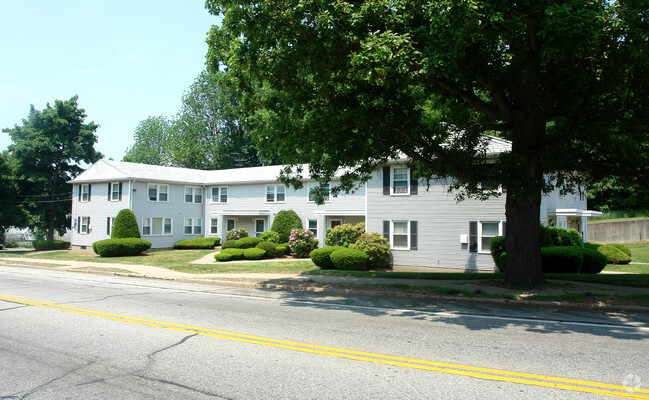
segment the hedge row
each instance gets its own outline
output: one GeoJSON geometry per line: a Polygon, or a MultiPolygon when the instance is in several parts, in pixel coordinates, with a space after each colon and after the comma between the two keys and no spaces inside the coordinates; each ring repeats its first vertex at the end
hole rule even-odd
{"type": "MultiPolygon", "coordinates": [[[[583,247],[569,246],[554,246],[550,247],[545,247],[541,248],[543,273],[549,273],[590,274],[596,274],[602,271],[607,265],[607,257],[600,252],[583,247]]],[[[499,265],[504,273],[506,266],[506,251],[499,256],[499,265]]]]}
{"type": "Polygon", "coordinates": [[[123,239],[109,239],[98,241],[93,243],[93,248],[94,252],[102,257],[132,256],[137,255],[147,250],[151,247],[151,242],[138,238],[125,238],[123,239]]]}
{"type": "Polygon", "coordinates": [[[174,246],[175,249],[212,249],[220,244],[220,238],[197,238],[189,240],[182,240],[175,243],[174,246]]]}
{"type": "Polygon", "coordinates": [[[70,242],[59,240],[50,241],[44,240],[34,240],[33,243],[34,249],[39,251],[44,250],[64,250],[70,248],[70,242]]]}
{"type": "Polygon", "coordinates": [[[236,241],[226,241],[224,244],[231,242],[232,247],[222,247],[222,251],[215,255],[215,260],[223,262],[243,259],[252,260],[257,260],[267,258],[281,257],[287,253],[287,247],[283,246],[276,246],[273,242],[263,241],[259,238],[249,238],[243,238],[236,241]],[[239,242],[245,239],[260,239],[257,241],[246,240],[243,242],[239,242]],[[256,242],[257,244],[253,247],[247,247],[251,244],[256,242]],[[245,247],[233,247],[237,244],[245,247]]]}
{"type": "Polygon", "coordinates": [[[227,240],[222,244],[221,248],[223,249],[234,248],[238,248],[243,249],[256,247],[259,243],[263,242],[263,239],[256,237],[246,237],[236,240],[227,240]]]}
{"type": "Polygon", "coordinates": [[[310,254],[310,257],[314,264],[323,269],[357,270],[364,270],[369,268],[369,256],[364,252],[360,250],[352,249],[340,246],[330,246],[324,248],[312,250],[310,254]]]}

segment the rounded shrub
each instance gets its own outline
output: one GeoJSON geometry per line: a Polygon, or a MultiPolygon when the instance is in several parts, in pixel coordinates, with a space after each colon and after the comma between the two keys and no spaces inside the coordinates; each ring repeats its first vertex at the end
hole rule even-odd
{"type": "Polygon", "coordinates": [[[226,238],[225,236],[226,241],[231,240],[237,240],[249,236],[248,233],[247,229],[243,228],[237,228],[226,232],[226,238]]]}
{"type": "Polygon", "coordinates": [[[280,238],[278,233],[270,230],[268,230],[261,233],[261,237],[263,241],[268,241],[277,244],[281,243],[280,242],[280,238]]]}
{"type": "Polygon", "coordinates": [[[339,246],[348,247],[357,241],[360,236],[365,232],[365,223],[362,222],[356,225],[346,224],[339,225],[333,228],[327,228],[325,236],[325,244],[328,246],[339,246]]]}
{"type": "Polygon", "coordinates": [[[283,243],[288,242],[291,231],[295,229],[302,229],[303,225],[301,220],[295,211],[291,210],[280,210],[277,214],[273,220],[271,227],[271,231],[276,232],[279,236],[278,243],[283,243]]]}
{"type": "Polygon", "coordinates": [[[369,262],[369,256],[362,251],[348,248],[343,249],[340,249],[331,253],[330,258],[332,263],[336,269],[343,270],[366,270],[369,262]]]}
{"type": "Polygon", "coordinates": [[[93,243],[93,251],[102,257],[134,256],[148,250],[151,246],[151,242],[138,238],[124,238],[122,239],[108,239],[96,242],[93,243]]]}
{"type": "Polygon", "coordinates": [[[566,229],[558,227],[549,227],[549,231],[552,237],[553,245],[556,246],[574,246],[573,239],[566,229]]]}
{"type": "Polygon", "coordinates": [[[573,273],[577,274],[581,271],[583,260],[582,249],[574,246],[554,246],[550,247],[541,248],[543,271],[545,273],[573,273]]]}
{"type": "Polygon", "coordinates": [[[593,242],[586,242],[585,244],[584,242],[584,247],[591,250],[595,250],[595,252],[598,248],[602,246],[602,244],[593,242]]]}
{"type": "Polygon", "coordinates": [[[266,251],[266,255],[264,255],[268,258],[274,258],[276,254],[276,244],[272,242],[268,241],[263,241],[259,243],[254,247],[262,249],[266,251]]]}
{"type": "Polygon", "coordinates": [[[499,259],[498,268],[499,272],[505,273],[506,271],[506,252],[502,252],[499,257],[499,259]]]}
{"type": "Polygon", "coordinates": [[[216,260],[221,262],[228,261],[239,260],[243,259],[243,249],[229,248],[223,250],[214,256],[216,260]]]}
{"type": "Polygon", "coordinates": [[[505,252],[505,236],[496,236],[491,239],[490,246],[490,250],[493,261],[499,272],[504,272],[504,268],[501,267],[500,262],[500,258],[501,254],[505,252]]]}
{"type": "Polygon", "coordinates": [[[607,257],[608,263],[613,264],[627,264],[631,262],[631,257],[616,246],[609,244],[599,247],[597,251],[601,253],[607,257]]]}
{"type": "Polygon", "coordinates": [[[283,245],[277,245],[275,249],[275,256],[278,257],[282,257],[288,254],[288,247],[283,245]]]}
{"type": "Polygon", "coordinates": [[[121,209],[118,213],[115,219],[111,233],[111,239],[130,238],[140,238],[140,234],[138,225],[137,220],[133,212],[129,209],[121,209]]]}
{"type": "Polygon", "coordinates": [[[266,250],[259,248],[247,248],[243,250],[243,255],[245,259],[250,260],[259,260],[265,258],[266,254],[266,250]]]}
{"type": "Polygon", "coordinates": [[[541,225],[539,228],[540,239],[541,247],[549,247],[554,245],[552,232],[551,234],[550,229],[550,228],[541,225]]]}
{"type": "Polygon", "coordinates": [[[607,257],[598,251],[586,248],[582,248],[583,260],[582,268],[580,273],[585,274],[596,274],[601,272],[606,266],[608,262],[607,257]]]}
{"type": "Polygon", "coordinates": [[[572,228],[567,230],[567,232],[570,236],[572,241],[572,245],[574,246],[583,247],[583,236],[576,229],[572,229],[572,228]]]}
{"type": "Polygon", "coordinates": [[[238,240],[236,240],[235,245],[237,248],[244,249],[253,248],[263,241],[261,238],[255,237],[245,237],[238,240]]]}
{"type": "Polygon", "coordinates": [[[631,257],[631,249],[626,246],[620,243],[611,243],[607,245],[610,246],[615,247],[617,248],[626,254],[630,257],[631,257]]]}
{"type": "Polygon", "coordinates": [[[349,246],[349,248],[363,251],[368,255],[369,259],[368,269],[387,268],[392,268],[392,255],[389,241],[379,233],[363,233],[358,237],[357,241],[349,246]]]}
{"type": "Polygon", "coordinates": [[[64,250],[70,248],[70,242],[59,240],[48,241],[46,240],[33,240],[32,244],[35,250],[39,251],[46,250],[64,250]]]}
{"type": "Polygon", "coordinates": [[[225,252],[220,252],[216,254],[215,253],[214,257],[216,261],[223,262],[232,261],[234,256],[233,254],[225,252]]]}
{"type": "Polygon", "coordinates": [[[222,250],[232,248],[236,248],[236,240],[226,240],[221,246],[221,248],[222,250]]]}
{"type": "Polygon", "coordinates": [[[189,240],[182,240],[174,244],[174,249],[212,249],[217,246],[220,242],[220,238],[197,238],[189,240]]]}
{"type": "Polygon", "coordinates": [[[318,247],[318,240],[315,239],[315,235],[310,230],[296,229],[291,231],[289,238],[289,248],[291,252],[295,254],[299,258],[307,258],[312,250],[318,247]]]}
{"type": "Polygon", "coordinates": [[[312,250],[309,255],[314,264],[322,269],[334,269],[335,267],[330,258],[332,252],[342,249],[345,249],[345,247],[339,246],[329,246],[327,247],[312,250]]]}

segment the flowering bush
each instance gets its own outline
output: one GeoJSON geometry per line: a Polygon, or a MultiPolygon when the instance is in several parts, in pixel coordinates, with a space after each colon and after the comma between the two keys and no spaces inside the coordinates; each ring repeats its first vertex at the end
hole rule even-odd
{"type": "Polygon", "coordinates": [[[315,249],[318,245],[318,240],[315,239],[315,235],[311,231],[302,229],[292,229],[289,235],[289,248],[291,253],[295,253],[297,257],[302,258],[309,257],[310,252],[315,249]]]}
{"type": "Polygon", "coordinates": [[[326,230],[325,243],[328,246],[339,246],[348,247],[357,241],[360,236],[365,232],[365,223],[361,222],[356,225],[346,224],[339,225],[333,228],[329,228],[326,230]]]}
{"type": "Polygon", "coordinates": [[[237,240],[249,236],[248,233],[247,229],[243,228],[237,228],[239,229],[234,229],[227,232],[226,235],[226,241],[229,240],[237,240]]]}
{"type": "Polygon", "coordinates": [[[360,235],[357,241],[349,246],[349,248],[364,251],[369,257],[369,269],[382,268],[392,268],[392,256],[389,242],[379,233],[365,233],[360,235]]]}

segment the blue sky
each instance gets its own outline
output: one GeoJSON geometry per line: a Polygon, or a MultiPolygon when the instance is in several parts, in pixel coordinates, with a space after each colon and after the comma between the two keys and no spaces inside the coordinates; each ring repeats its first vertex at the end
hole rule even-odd
{"type": "MultiPolygon", "coordinates": [[[[206,35],[212,25],[219,22],[204,9],[204,0],[173,0],[143,1],[139,0],[81,1],[66,0],[50,1],[24,0],[0,0],[0,129],[13,127],[27,117],[31,103],[39,110],[56,99],[68,99],[75,95],[79,96],[79,105],[86,110],[86,122],[93,121],[99,124],[97,149],[107,156],[121,161],[127,147],[133,144],[133,133],[138,123],[149,116],[164,115],[170,118],[179,111],[183,93],[205,67],[206,35]]],[[[0,132],[0,150],[5,150],[11,142],[8,134],[0,132]]]]}

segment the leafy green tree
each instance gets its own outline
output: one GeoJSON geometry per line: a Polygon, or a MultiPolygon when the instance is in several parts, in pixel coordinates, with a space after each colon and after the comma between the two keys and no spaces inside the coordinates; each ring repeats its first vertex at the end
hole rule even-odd
{"type": "Polygon", "coordinates": [[[46,108],[41,111],[31,106],[28,117],[22,121],[22,125],[4,129],[11,137],[13,143],[7,149],[16,162],[16,171],[21,192],[27,203],[26,208],[30,216],[30,225],[47,232],[47,239],[51,241],[56,230],[62,235],[70,225],[71,206],[70,187],[66,182],[74,178],[83,171],[82,163],[90,164],[98,160],[103,156],[93,148],[97,140],[95,132],[99,126],[93,122],[83,123],[86,117],[85,110],[78,106],[78,95],[66,100],[55,100],[54,105],[47,104],[46,108]]]}
{"type": "MultiPolygon", "coordinates": [[[[464,1],[371,0],[360,2],[342,1],[208,0],[206,6],[211,13],[224,17],[221,24],[212,28],[209,37],[208,65],[211,70],[223,69],[243,92],[241,101],[255,129],[254,135],[262,155],[279,154],[288,165],[309,162],[311,177],[325,184],[341,166],[349,168],[331,194],[350,190],[368,178],[377,165],[403,152],[411,161],[410,165],[419,177],[450,176],[461,196],[483,197],[496,194],[479,184],[486,181],[507,186],[507,282],[514,285],[531,285],[543,283],[538,226],[542,193],[556,187],[568,189],[591,178],[612,174],[646,176],[649,163],[648,135],[649,55],[645,1],[572,0],[464,1]],[[495,156],[488,154],[486,132],[512,141],[511,152],[495,156]]],[[[301,186],[301,168],[286,168],[281,180],[297,187],[301,186]]]]}
{"type": "Polygon", "coordinates": [[[636,179],[635,175],[622,178],[613,176],[609,176],[598,180],[588,186],[588,205],[594,209],[605,212],[614,211],[647,210],[649,207],[649,187],[645,181],[636,179]]]}
{"type": "Polygon", "coordinates": [[[127,150],[123,160],[124,161],[154,165],[168,166],[172,165],[171,159],[172,155],[170,148],[172,135],[172,122],[168,121],[164,116],[158,116],[154,117],[149,117],[139,123],[134,132],[134,144],[127,150]]]}
{"type": "Polygon", "coordinates": [[[20,196],[15,172],[15,168],[12,164],[10,155],[5,151],[0,154],[0,233],[4,231],[11,226],[24,226],[26,223],[26,216],[22,200],[20,196]]]}

